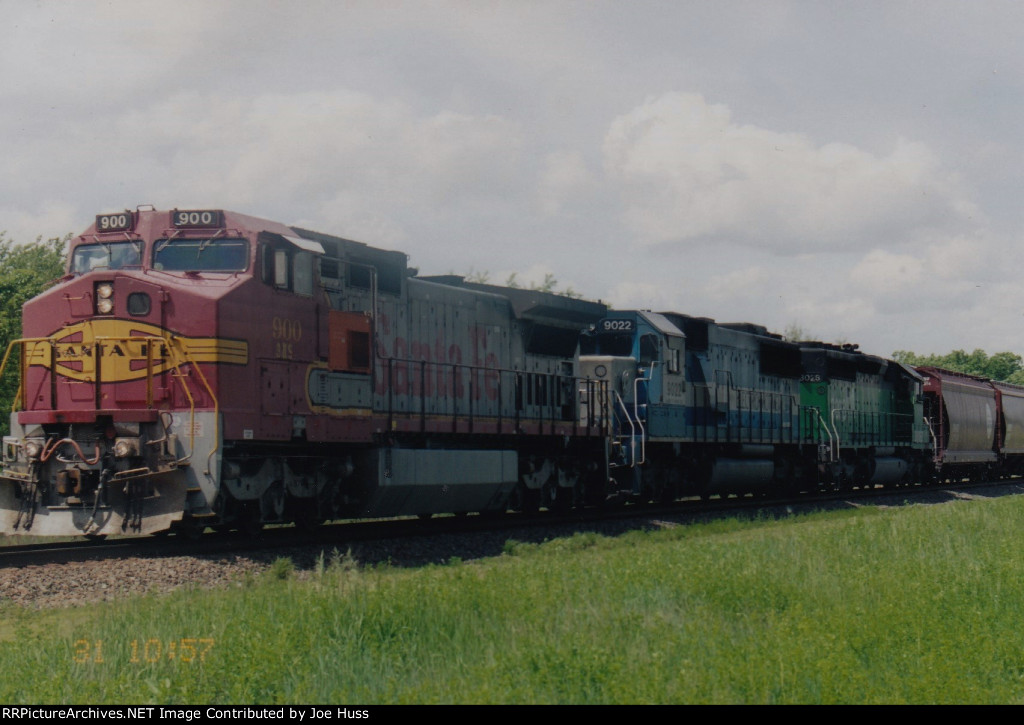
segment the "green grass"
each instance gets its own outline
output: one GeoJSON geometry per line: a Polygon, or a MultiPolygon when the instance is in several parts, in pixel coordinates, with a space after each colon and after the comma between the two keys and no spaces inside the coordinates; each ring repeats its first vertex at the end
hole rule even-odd
{"type": "Polygon", "coordinates": [[[412,569],[361,567],[348,556],[327,556],[310,571],[299,572],[289,560],[279,560],[265,575],[242,580],[220,592],[188,591],[134,599],[117,604],[38,613],[4,605],[0,630],[0,702],[167,703],[1017,703],[1024,701],[1024,569],[1018,532],[1024,528],[1024,499],[1019,497],[952,505],[820,514],[782,521],[725,521],[613,538],[582,534],[537,545],[510,541],[499,558],[412,569]]]}

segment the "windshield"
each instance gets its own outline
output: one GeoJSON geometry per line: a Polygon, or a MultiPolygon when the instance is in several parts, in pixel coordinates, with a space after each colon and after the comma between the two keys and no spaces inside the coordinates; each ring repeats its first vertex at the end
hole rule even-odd
{"type": "Polygon", "coordinates": [[[582,335],[580,342],[580,355],[600,355],[625,357],[632,356],[634,339],[631,333],[612,332],[614,333],[599,332],[582,335]]]}
{"type": "Polygon", "coordinates": [[[142,263],[142,243],[135,241],[89,244],[76,247],[72,257],[71,272],[83,274],[96,269],[116,270],[126,267],[140,267],[142,263]]]}
{"type": "Polygon", "coordinates": [[[248,242],[244,239],[167,239],[157,242],[153,256],[153,268],[157,270],[172,271],[207,271],[234,272],[246,270],[248,263],[248,242]]]}

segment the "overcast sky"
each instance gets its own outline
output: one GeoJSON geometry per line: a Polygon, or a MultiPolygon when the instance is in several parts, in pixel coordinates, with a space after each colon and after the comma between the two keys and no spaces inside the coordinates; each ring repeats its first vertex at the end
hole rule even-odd
{"type": "Polygon", "coordinates": [[[498,284],[514,272],[524,285],[553,274],[561,286],[620,307],[671,310],[728,321],[753,321],[779,332],[794,324],[818,339],[859,343],[866,352],[887,355],[898,349],[941,354],[957,348],[1024,353],[1024,234],[1024,4],[1016,0],[698,1],[455,0],[450,2],[195,0],[0,0],[0,230],[18,242],[82,232],[98,213],[152,204],[159,208],[226,208],[406,252],[423,274],[486,272],[498,284]]]}

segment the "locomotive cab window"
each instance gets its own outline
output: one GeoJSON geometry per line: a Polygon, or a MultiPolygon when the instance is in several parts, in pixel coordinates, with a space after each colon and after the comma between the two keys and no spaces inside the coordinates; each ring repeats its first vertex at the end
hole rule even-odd
{"type": "Polygon", "coordinates": [[[153,268],[157,270],[170,271],[242,272],[248,267],[248,244],[245,239],[231,238],[171,238],[158,241],[153,252],[153,268]]]}
{"type": "Polygon", "coordinates": [[[639,351],[639,365],[645,367],[649,367],[658,359],[659,343],[657,336],[649,334],[645,334],[640,338],[639,351]]]}
{"type": "Polygon", "coordinates": [[[677,374],[681,372],[681,354],[680,350],[670,348],[668,351],[666,363],[667,364],[668,372],[673,374],[677,374]]]}
{"type": "Polygon", "coordinates": [[[292,268],[292,291],[297,294],[305,296],[313,296],[313,254],[303,251],[294,254],[292,268]]]}
{"type": "Polygon", "coordinates": [[[262,278],[264,282],[282,290],[289,291],[299,295],[312,297],[314,289],[314,255],[310,252],[294,249],[289,246],[275,247],[264,245],[262,249],[262,278]]]}
{"type": "Polygon", "coordinates": [[[142,267],[142,242],[136,241],[121,241],[123,242],[90,244],[77,246],[72,254],[71,273],[83,274],[96,269],[113,270],[129,267],[142,267]]]}
{"type": "Polygon", "coordinates": [[[600,355],[626,357],[632,356],[635,338],[631,321],[611,320],[604,320],[596,329],[580,337],[580,355],[600,355]]]}

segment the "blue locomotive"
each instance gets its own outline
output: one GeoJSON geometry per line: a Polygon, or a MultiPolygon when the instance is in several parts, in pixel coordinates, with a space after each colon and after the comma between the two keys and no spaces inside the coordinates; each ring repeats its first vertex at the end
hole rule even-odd
{"type": "MultiPolygon", "coordinates": [[[[581,336],[580,375],[608,383],[608,399],[601,403],[612,433],[609,448],[609,494],[664,500],[690,495],[761,494],[897,484],[926,478],[934,447],[923,415],[922,376],[912,368],[858,351],[855,346],[789,341],[751,323],[717,323],[711,319],[666,312],[614,311],[581,336]]],[[[590,402],[582,395],[584,413],[590,402]]]]}

